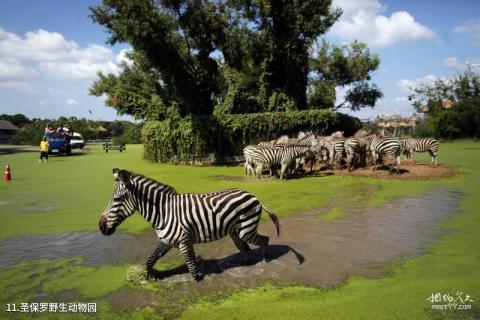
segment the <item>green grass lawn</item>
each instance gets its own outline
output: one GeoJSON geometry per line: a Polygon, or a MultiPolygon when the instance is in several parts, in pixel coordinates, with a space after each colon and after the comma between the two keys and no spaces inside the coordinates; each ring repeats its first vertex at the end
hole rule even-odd
{"type": "MultiPolygon", "coordinates": [[[[462,190],[464,194],[461,204],[463,213],[450,219],[448,225],[453,231],[443,236],[438,243],[430,247],[427,254],[390,267],[392,273],[384,279],[351,278],[341,287],[325,290],[299,286],[269,285],[252,290],[241,290],[220,301],[201,298],[181,316],[187,319],[248,319],[260,317],[270,319],[436,319],[461,317],[466,318],[479,318],[480,280],[480,218],[477,211],[480,206],[480,145],[469,141],[441,144],[439,162],[463,169],[458,177],[422,181],[404,180],[387,180],[342,176],[312,177],[287,181],[244,179],[243,167],[193,167],[149,163],[142,158],[142,145],[129,145],[124,153],[115,152],[105,153],[98,147],[90,146],[87,153],[70,157],[51,157],[48,163],[38,163],[38,153],[20,153],[0,156],[0,166],[11,165],[13,181],[0,183],[0,239],[23,234],[43,234],[98,230],[99,217],[110,198],[114,183],[111,171],[115,167],[123,168],[146,175],[173,186],[180,192],[205,192],[234,187],[246,189],[259,197],[262,202],[281,216],[313,208],[327,208],[323,218],[326,222],[348,215],[348,207],[352,205],[378,206],[395,197],[417,196],[430,189],[444,187],[462,190]],[[432,312],[426,298],[433,292],[448,292],[454,294],[457,290],[472,295],[474,309],[462,314],[442,311],[432,312]]],[[[125,279],[126,265],[103,266],[96,268],[85,266],[80,259],[29,261],[10,268],[0,269],[1,303],[24,302],[33,299],[32,290],[50,293],[75,290],[91,300],[126,286],[125,279]]],[[[137,215],[125,222],[119,229],[130,232],[140,232],[151,227],[137,215]]],[[[155,317],[151,308],[134,311],[130,310],[123,316],[143,318],[155,317]]],[[[115,318],[109,306],[102,301],[101,318],[115,318]]],[[[417,158],[427,161],[428,157],[424,155],[417,158]]]]}

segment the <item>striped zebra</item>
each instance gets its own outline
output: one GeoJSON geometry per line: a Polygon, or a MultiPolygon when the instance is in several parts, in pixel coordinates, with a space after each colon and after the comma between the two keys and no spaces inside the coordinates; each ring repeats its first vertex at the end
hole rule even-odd
{"type": "Polygon", "coordinates": [[[345,139],[333,139],[330,137],[324,137],[320,139],[320,145],[324,148],[328,150],[328,163],[331,169],[340,168],[341,164],[341,160],[342,160],[345,154],[345,139]]]}
{"type": "Polygon", "coordinates": [[[400,171],[400,156],[402,148],[399,139],[395,138],[376,138],[376,137],[372,139],[370,146],[373,162],[373,170],[376,171],[378,162],[382,161],[387,156],[391,162],[395,162],[397,166],[397,173],[401,172],[400,171]]]}
{"type": "Polygon", "coordinates": [[[361,160],[362,156],[362,155],[366,150],[364,149],[365,145],[365,144],[361,143],[361,140],[356,138],[347,138],[344,143],[346,156],[346,163],[349,170],[350,171],[352,171],[354,167],[358,165],[361,160]]]}
{"type": "Polygon", "coordinates": [[[159,239],[159,244],[147,261],[146,266],[147,276],[151,275],[154,264],[173,247],[178,248],[186,262],[189,272],[195,281],[200,281],[193,244],[214,241],[229,235],[240,252],[246,254],[250,249],[248,243],[259,246],[263,249],[264,258],[267,259],[267,249],[270,237],[256,233],[260,221],[262,209],[266,211],[276,226],[278,236],[280,232],[279,220],[274,213],[259,202],[255,196],[243,190],[233,189],[204,194],[178,194],[172,187],[141,175],[135,174],[125,170],[113,169],[114,176],[117,180],[111,200],[99,219],[99,229],[105,235],[111,235],[123,221],[137,211],[152,225],[159,239]]]}
{"type": "Polygon", "coordinates": [[[255,164],[257,177],[261,178],[264,166],[268,165],[271,167],[278,165],[281,166],[280,179],[283,180],[286,170],[292,166],[296,165],[292,163],[297,159],[308,155],[311,151],[312,146],[306,145],[280,145],[273,148],[262,148],[260,147],[255,150],[252,159],[255,164]]]}
{"type": "Polygon", "coordinates": [[[436,139],[432,138],[401,138],[400,140],[403,150],[407,157],[414,161],[414,152],[426,152],[428,151],[431,157],[431,163],[436,167],[437,163],[439,143],[436,139]]]}
{"type": "Polygon", "coordinates": [[[244,165],[245,169],[245,173],[248,175],[255,175],[255,170],[254,172],[255,166],[253,160],[253,155],[258,146],[254,145],[249,145],[245,147],[244,146],[243,152],[245,160],[245,164],[244,165]]]}

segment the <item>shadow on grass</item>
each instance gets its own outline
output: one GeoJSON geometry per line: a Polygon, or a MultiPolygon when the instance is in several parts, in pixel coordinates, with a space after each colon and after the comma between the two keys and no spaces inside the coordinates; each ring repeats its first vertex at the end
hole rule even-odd
{"type": "MultiPolygon", "coordinates": [[[[258,248],[251,251],[246,255],[240,253],[236,253],[220,259],[209,259],[205,260],[198,256],[197,259],[198,268],[201,278],[208,275],[219,274],[231,269],[239,267],[252,266],[264,261],[264,259],[261,248],[258,248]]],[[[278,259],[291,251],[295,256],[299,265],[304,263],[305,259],[303,255],[289,246],[283,245],[270,245],[268,248],[267,263],[278,259]]],[[[162,280],[174,276],[188,274],[189,272],[186,264],[167,270],[163,270],[161,271],[153,269],[150,275],[153,280],[162,280]]]]}

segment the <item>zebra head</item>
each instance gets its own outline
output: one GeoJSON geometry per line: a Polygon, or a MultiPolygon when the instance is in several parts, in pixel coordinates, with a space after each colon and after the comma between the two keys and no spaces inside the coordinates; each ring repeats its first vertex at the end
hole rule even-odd
{"type": "Polygon", "coordinates": [[[114,233],[117,226],[121,224],[124,220],[135,212],[135,208],[133,199],[129,189],[131,185],[131,175],[128,171],[115,168],[113,170],[113,174],[117,182],[114,189],[112,197],[107,207],[102,214],[99,221],[99,228],[103,235],[108,235],[114,233]]]}

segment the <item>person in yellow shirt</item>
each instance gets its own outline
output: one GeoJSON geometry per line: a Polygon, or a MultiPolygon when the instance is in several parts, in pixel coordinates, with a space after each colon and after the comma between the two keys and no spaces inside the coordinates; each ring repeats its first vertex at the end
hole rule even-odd
{"type": "Polygon", "coordinates": [[[42,159],[45,158],[45,162],[49,161],[48,160],[48,154],[49,144],[46,137],[44,137],[40,144],[40,157],[39,162],[42,162],[42,159]]]}

